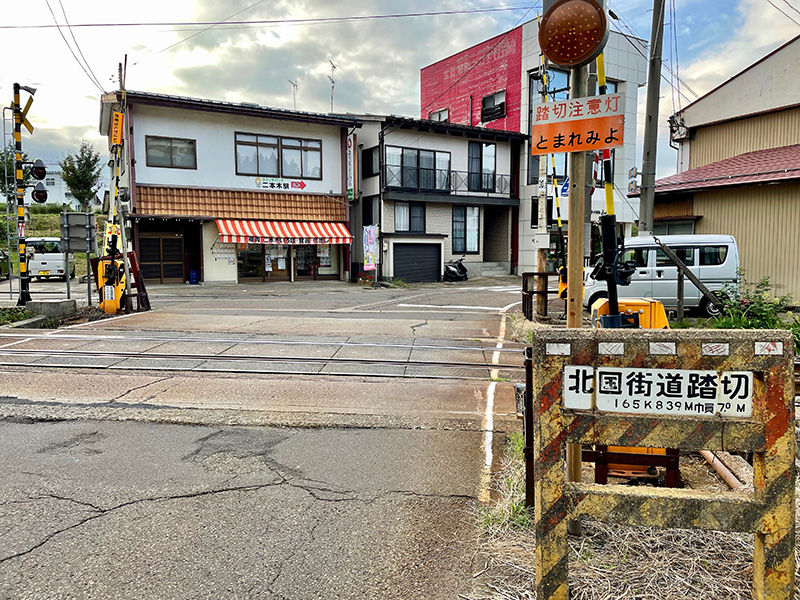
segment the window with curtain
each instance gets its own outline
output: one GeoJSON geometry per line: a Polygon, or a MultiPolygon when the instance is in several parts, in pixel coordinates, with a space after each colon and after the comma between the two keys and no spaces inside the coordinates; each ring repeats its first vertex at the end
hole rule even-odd
{"type": "Polygon", "coordinates": [[[450,153],[438,151],[386,146],[386,186],[428,190],[450,191],[450,153]]]}
{"type": "Polygon", "coordinates": [[[468,151],[468,187],[470,191],[495,192],[496,148],[495,144],[479,142],[469,142],[468,151]]]}
{"type": "Polygon", "coordinates": [[[191,169],[196,169],[196,141],[191,139],[170,138],[153,136],[146,136],[145,140],[146,156],[146,165],[152,167],[161,167],[191,169]]]}
{"type": "Polygon", "coordinates": [[[480,207],[476,206],[453,206],[453,212],[452,227],[453,231],[452,240],[452,252],[455,254],[476,254],[480,252],[480,207]]]}
{"type": "Polygon", "coordinates": [[[404,232],[425,233],[425,204],[420,202],[405,202],[395,201],[394,206],[395,232],[404,232]]]}
{"type": "Polygon", "coordinates": [[[322,179],[321,140],[311,140],[244,133],[235,133],[236,175],[253,175],[273,177],[294,177],[306,179],[322,179]]]}

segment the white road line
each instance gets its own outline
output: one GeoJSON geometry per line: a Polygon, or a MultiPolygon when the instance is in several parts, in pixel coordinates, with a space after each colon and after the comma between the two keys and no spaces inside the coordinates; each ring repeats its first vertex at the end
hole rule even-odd
{"type": "Polygon", "coordinates": [[[114,320],[122,319],[136,315],[141,313],[135,312],[131,313],[94,321],[89,321],[68,326],[54,330],[46,335],[53,335],[62,330],[75,328],[93,324],[104,324],[114,320]]]}
{"type": "Polygon", "coordinates": [[[470,310],[468,309],[477,310],[502,311],[503,309],[499,307],[468,306],[466,305],[438,305],[416,304],[398,304],[399,307],[414,308],[428,308],[449,309],[470,310]]]}
{"type": "MultiPolygon", "coordinates": [[[[499,369],[492,369],[490,373],[492,380],[487,388],[486,397],[486,407],[483,420],[484,440],[484,463],[478,497],[481,502],[489,504],[491,496],[491,471],[493,460],[493,434],[494,401],[497,382],[496,380],[499,376],[499,369]]],[[[503,347],[506,330],[506,312],[512,307],[522,302],[520,301],[512,303],[501,309],[501,322],[497,340],[496,349],[492,356],[492,365],[499,365],[500,351],[503,347]]]]}

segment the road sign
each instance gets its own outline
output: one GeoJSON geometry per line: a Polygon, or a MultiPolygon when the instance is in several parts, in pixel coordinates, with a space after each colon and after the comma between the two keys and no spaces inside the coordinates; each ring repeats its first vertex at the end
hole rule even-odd
{"type": "Polygon", "coordinates": [[[82,252],[97,253],[96,232],[96,216],[92,213],[65,212],[61,214],[61,227],[60,225],[62,245],[65,251],[72,252],[82,252]],[[89,238],[89,243],[87,248],[87,238],[89,238]]]}
{"type": "Polygon", "coordinates": [[[111,134],[111,141],[112,145],[117,145],[122,144],[123,138],[123,128],[124,116],[122,112],[115,111],[112,113],[111,134]]]}
{"type": "Polygon", "coordinates": [[[624,142],[624,97],[620,94],[612,94],[544,103],[535,106],[531,131],[531,154],[535,155],[595,150],[622,146],[624,142]]]}

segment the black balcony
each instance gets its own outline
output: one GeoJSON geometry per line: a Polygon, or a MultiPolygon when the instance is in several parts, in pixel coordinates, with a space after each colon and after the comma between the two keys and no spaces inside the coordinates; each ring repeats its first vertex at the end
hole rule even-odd
{"type": "Polygon", "coordinates": [[[500,175],[493,173],[473,173],[441,169],[384,165],[384,189],[421,192],[448,195],[457,195],[494,194],[511,195],[511,175],[500,175]]]}

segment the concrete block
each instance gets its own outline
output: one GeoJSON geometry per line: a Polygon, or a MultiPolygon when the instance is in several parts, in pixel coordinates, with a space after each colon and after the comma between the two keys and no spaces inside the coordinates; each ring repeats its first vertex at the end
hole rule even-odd
{"type": "Polygon", "coordinates": [[[26,305],[26,309],[35,315],[43,315],[50,318],[60,318],[75,313],[77,310],[76,299],[67,300],[63,299],[61,300],[35,300],[29,301],[26,305]]]}

